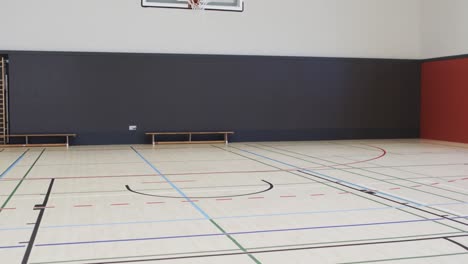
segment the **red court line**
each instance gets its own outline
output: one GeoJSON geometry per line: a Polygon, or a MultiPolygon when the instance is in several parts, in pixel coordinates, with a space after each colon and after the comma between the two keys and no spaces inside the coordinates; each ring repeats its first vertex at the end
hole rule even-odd
{"type": "Polygon", "coordinates": [[[252,173],[266,173],[288,171],[295,171],[298,169],[277,169],[275,170],[267,170],[247,171],[221,171],[201,172],[197,172],[177,173],[165,173],[166,176],[177,176],[196,175],[202,175],[221,174],[233,174],[252,173]]]}
{"type": "MultiPolygon", "coordinates": [[[[381,155],[368,159],[359,161],[357,161],[349,163],[339,164],[342,165],[347,165],[361,163],[367,162],[379,159],[383,157],[387,154],[387,151],[384,149],[380,147],[375,146],[367,144],[363,144],[363,145],[368,146],[373,148],[378,149],[383,152],[381,154],[381,155]]],[[[339,166],[337,165],[332,165],[335,166],[339,166]]]]}
{"type": "Polygon", "coordinates": [[[231,201],[234,199],[230,198],[220,198],[215,200],[219,201],[231,201]]]}
{"type": "MultiPolygon", "coordinates": [[[[267,170],[251,171],[227,171],[205,172],[198,172],[176,173],[165,173],[166,176],[173,176],[196,175],[200,175],[223,174],[230,174],[253,173],[263,173],[280,172],[284,171],[285,172],[296,171],[302,169],[332,168],[344,165],[347,165],[361,163],[379,159],[385,156],[388,153],[385,149],[371,145],[363,144],[364,145],[381,150],[383,152],[376,157],[364,160],[347,163],[337,164],[328,166],[312,167],[299,168],[289,169],[267,170]]],[[[81,179],[104,178],[129,177],[140,177],[161,176],[157,174],[143,174],[141,175],[119,175],[97,176],[87,176],[65,177],[55,177],[55,179],[60,179],[64,180],[69,179],[81,179]]],[[[52,178],[28,178],[27,180],[49,180],[52,178]]],[[[17,181],[22,179],[2,179],[4,180],[17,181]]]]}
{"type": "MultiPolygon", "coordinates": [[[[213,200],[220,201],[231,201],[234,199],[232,198],[217,198],[213,200]]],[[[278,196],[281,198],[297,198],[297,195],[281,195],[283,196],[278,196]]],[[[126,206],[131,205],[128,203],[120,203],[116,204],[110,204],[110,206],[126,206]]],[[[74,205],[73,207],[77,208],[84,207],[92,207],[96,205],[74,205]]],[[[43,207],[38,206],[33,208],[37,209],[52,208],[56,208],[55,206],[51,206],[43,207]]],[[[145,202],[145,204],[162,204],[167,202],[145,202]]],[[[184,201],[179,201],[182,202],[199,202],[199,200],[182,200],[184,201]]],[[[339,192],[335,193],[340,195],[345,194],[353,194],[350,192],[339,192]]],[[[250,197],[246,199],[263,199],[266,197],[250,197]]],[[[325,194],[310,194],[310,196],[323,196],[327,194],[325,194]]],[[[18,208],[2,208],[4,209],[0,209],[1,210],[15,210],[18,208]]],[[[402,188],[400,187],[397,187],[393,188],[388,189],[390,190],[398,190],[402,188]]],[[[409,186],[412,187],[422,187],[422,185],[416,185],[414,186],[409,186]]],[[[430,185],[435,185],[440,183],[433,183],[430,185]]],[[[456,179],[449,181],[452,182],[458,180],[456,179]]],[[[463,179],[468,180],[468,177],[463,179]]],[[[178,181],[181,182],[186,182],[184,181],[178,181]]],[[[460,180],[464,180],[462,179],[457,179],[460,180]]]]}
{"type": "Polygon", "coordinates": [[[55,208],[55,206],[35,206],[34,209],[48,209],[55,208]]]}
{"type": "MultiPolygon", "coordinates": [[[[153,177],[157,176],[161,176],[157,174],[143,174],[139,175],[137,174],[135,175],[115,175],[95,176],[81,176],[61,177],[52,177],[55,179],[67,180],[70,179],[81,179],[110,178],[116,178],[123,177],[123,178],[127,177],[131,178],[132,177],[153,177]]],[[[17,178],[6,178],[1,180],[6,181],[18,181],[22,180],[26,181],[39,180],[49,180],[53,178],[51,177],[46,178],[44,177],[40,177],[36,178],[29,178],[25,179],[17,178]]]]}
{"type": "MultiPolygon", "coordinates": [[[[141,182],[144,184],[153,184],[153,183],[157,184],[162,183],[166,183],[166,184],[169,182],[165,181],[154,181],[152,182],[141,182]]],[[[181,180],[177,181],[170,181],[175,183],[188,182],[196,182],[196,180],[181,180]]]]}

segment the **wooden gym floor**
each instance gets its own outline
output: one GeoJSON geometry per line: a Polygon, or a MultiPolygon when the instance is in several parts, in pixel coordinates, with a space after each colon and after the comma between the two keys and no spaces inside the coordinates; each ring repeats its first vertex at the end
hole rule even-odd
{"type": "Polygon", "coordinates": [[[236,143],[228,145],[120,146],[89,146],[64,148],[0,149],[0,263],[224,263],[447,263],[468,263],[468,145],[422,140],[363,140],[350,141],[236,143]]]}

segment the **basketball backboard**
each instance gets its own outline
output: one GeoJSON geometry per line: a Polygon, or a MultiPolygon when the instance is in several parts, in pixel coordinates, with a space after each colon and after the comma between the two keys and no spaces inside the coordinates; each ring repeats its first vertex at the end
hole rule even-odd
{"type": "MultiPolygon", "coordinates": [[[[235,11],[242,12],[244,8],[244,0],[210,0],[206,6],[205,10],[235,11]]],[[[170,8],[191,9],[189,5],[187,0],[142,0],[142,7],[151,7],[170,8]]]]}

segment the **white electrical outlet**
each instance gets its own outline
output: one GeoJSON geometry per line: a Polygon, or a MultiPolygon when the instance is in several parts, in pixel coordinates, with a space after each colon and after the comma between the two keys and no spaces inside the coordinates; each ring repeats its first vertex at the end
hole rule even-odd
{"type": "Polygon", "coordinates": [[[135,125],[130,125],[129,127],[129,131],[136,131],[137,130],[137,126],[135,125]]]}

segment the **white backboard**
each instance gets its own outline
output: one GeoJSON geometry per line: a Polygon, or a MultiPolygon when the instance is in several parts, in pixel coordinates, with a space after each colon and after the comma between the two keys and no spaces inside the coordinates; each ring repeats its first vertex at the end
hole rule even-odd
{"type": "MultiPolygon", "coordinates": [[[[242,12],[244,8],[244,0],[210,0],[205,9],[208,10],[231,11],[235,11],[242,12]]],[[[142,0],[142,7],[150,7],[171,8],[190,9],[187,0],[142,0]]]]}

